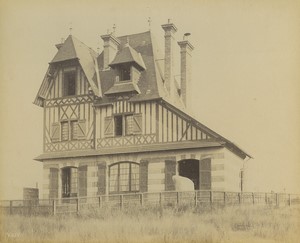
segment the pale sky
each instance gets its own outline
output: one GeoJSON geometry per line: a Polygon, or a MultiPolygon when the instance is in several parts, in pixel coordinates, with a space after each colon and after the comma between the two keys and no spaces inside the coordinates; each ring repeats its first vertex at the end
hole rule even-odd
{"type": "Polygon", "coordinates": [[[300,156],[300,73],[300,6],[299,1],[274,0],[270,1],[174,1],[139,1],[73,1],[51,1],[46,4],[39,1],[0,1],[0,59],[0,80],[1,134],[0,140],[1,184],[0,197],[4,199],[22,199],[22,187],[35,187],[37,182],[42,189],[42,164],[32,159],[42,153],[42,127],[43,109],[32,104],[50,62],[56,53],[55,45],[68,36],[70,23],[73,27],[72,34],[86,44],[96,50],[103,45],[100,35],[105,34],[116,23],[118,36],[148,31],[148,17],[152,18],[151,29],[163,51],[163,31],[160,26],[170,18],[177,27],[176,39],[181,40],[184,33],[191,32],[190,41],[194,46],[193,57],[193,112],[199,121],[235,143],[255,158],[245,163],[246,171],[245,190],[250,191],[276,191],[299,192],[300,156]]]}

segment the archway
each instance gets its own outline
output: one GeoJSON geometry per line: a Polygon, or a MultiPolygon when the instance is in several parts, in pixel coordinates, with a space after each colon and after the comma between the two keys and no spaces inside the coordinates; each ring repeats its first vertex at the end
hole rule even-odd
{"type": "Polygon", "coordinates": [[[182,160],[178,162],[178,171],[180,176],[186,177],[193,181],[195,190],[199,190],[199,160],[191,159],[185,159],[187,160],[182,160]]]}

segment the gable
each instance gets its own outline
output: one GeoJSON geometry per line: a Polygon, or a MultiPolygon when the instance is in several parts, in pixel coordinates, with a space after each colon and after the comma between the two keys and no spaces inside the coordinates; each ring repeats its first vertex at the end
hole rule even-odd
{"type": "Polygon", "coordinates": [[[157,101],[156,119],[160,122],[157,128],[158,142],[167,143],[173,142],[196,141],[213,141],[217,140],[210,134],[192,122],[192,120],[180,113],[176,110],[171,108],[165,103],[161,101],[157,101]]]}
{"type": "Polygon", "coordinates": [[[233,153],[243,159],[247,158],[252,158],[252,156],[247,153],[240,148],[236,145],[227,139],[210,129],[192,117],[166,101],[162,99],[159,102],[161,107],[170,112],[173,114],[176,114],[176,116],[181,118],[184,122],[183,122],[186,133],[182,133],[181,136],[182,134],[183,139],[192,140],[201,140],[214,141],[219,143],[233,153]],[[196,133],[193,131],[197,131],[196,133]],[[200,132],[200,136],[199,138],[199,134],[200,132]],[[188,134],[190,133],[191,135],[188,134]],[[201,136],[202,133],[202,138],[201,136]]]}
{"type": "Polygon", "coordinates": [[[73,65],[75,66],[65,67],[62,66],[56,69],[56,76],[51,80],[48,92],[46,96],[46,99],[53,99],[61,97],[65,96],[64,95],[64,91],[65,87],[64,86],[66,82],[65,77],[67,73],[73,72],[75,76],[75,87],[76,95],[84,95],[88,94],[88,91],[90,86],[85,74],[80,66],[81,65],[73,65]]]}

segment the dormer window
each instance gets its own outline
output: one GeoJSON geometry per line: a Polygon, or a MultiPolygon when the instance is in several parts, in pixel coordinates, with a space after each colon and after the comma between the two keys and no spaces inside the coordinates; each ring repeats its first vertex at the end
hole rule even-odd
{"type": "Polygon", "coordinates": [[[128,65],[121,65],[120,68],[120,81],[127,81],[131,80],[131,74],[130,65],[126,64],[128,65]]]}
{"type": "Polygon", "coordinates": [[[69,71],[64,71],[63,82],[63,96],[71,96],[76,95],[76,70],[71,70],[69,71]]]}

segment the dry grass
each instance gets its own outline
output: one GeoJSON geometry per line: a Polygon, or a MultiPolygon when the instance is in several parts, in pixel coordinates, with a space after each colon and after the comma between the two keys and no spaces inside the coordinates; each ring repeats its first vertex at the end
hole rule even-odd
{"type": "Polygon", "coordinates": [[[2,217],[0,242],[128,242],[132,243],[137,242],[237,242],[297,242],[297,235],[300,228],[299,215],[300,217],[300,207],[294,207],[276,208],[264,206],[239,206],[233,207],[209,209],[180,207],[181,208],[168,208],[164,209],[156,208],[130,208],[122,211],[106,209],[82,212],[79,216],[33,217],[26,217],[15,215],[2,217]]]}

